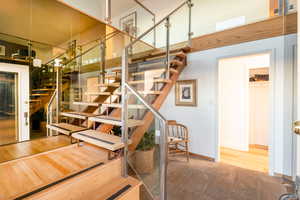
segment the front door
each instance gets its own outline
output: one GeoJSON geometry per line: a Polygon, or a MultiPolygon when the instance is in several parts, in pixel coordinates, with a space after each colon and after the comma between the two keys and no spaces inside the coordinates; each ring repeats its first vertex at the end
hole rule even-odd
{"type": "Polygon", "coordinates": [[[8,144],[22,141],[29,140],[29,67],[25,65],[10,64],[4,63],[0,63],[0,96],[1,100],[0,107],[0,145],[8,144]]]}

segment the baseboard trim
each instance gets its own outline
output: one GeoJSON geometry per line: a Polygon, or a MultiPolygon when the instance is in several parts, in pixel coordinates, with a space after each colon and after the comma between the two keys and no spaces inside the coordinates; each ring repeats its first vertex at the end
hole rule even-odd
{"type": "Polygon", "coordinates": [[[288,176],[280,173],[274,173],[274,176],[279,177],[285,179],[289,181],[293,181],[293,177],[292,176],[288,176]]]}
{"type": "Polygon", "coordinates": [[[214,158],[202,155],[190,152],[188,153],[192,156],[194,156],[205,160],[214,162],[216,160],[214,158]]]}
{"type": "Polygon", "coordinates": [[[268,146],[256,144],[250,144],[249,147],[255,148],[259,149],[268,150],[268,146]]]}

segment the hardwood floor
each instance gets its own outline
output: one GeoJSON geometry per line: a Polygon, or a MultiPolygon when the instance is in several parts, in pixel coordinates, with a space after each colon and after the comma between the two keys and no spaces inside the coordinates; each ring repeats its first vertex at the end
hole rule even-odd
{"type": "Polygon", "coordinates": [[[259,148],[251,147],[249,148],[249,152],[239,151],[223,147],[221,147],[221,162],[224,163],[232,165],[246,169],[253,170],[261,172],[268,173],[269,167],[268,154],[268,150],[259,148]]]}
{"type": "Polygon", "coordinates": [[[6,145],[0,146],[0,163],[3,162],[7,161],[12,160],[26,156],[28,156],[47,151],[55,149],[61,147],[65,146],[70,145],[70,138],[66,136],[62,135],[58,135],[60,136],[55,136],[51,137],[36,139],[24,142],[6,145]]]}
{"type": "Polygon", "coordinates": [[[287,192],[287,188],[283,184],[283,179],[276,177],[272,177],[264,173],[233,166],[224,163],[208,161],[192,156],[189,163],[186,162],[186,158],[183,156],[177,156],[170,159],[168,166],[168,182],[167,186],[169,200],[277,200],[283,194],[287,192]]]}
{"type": "Polygon", "coordinates": [[[64,147],[50,152],[39,154],[35,156],[28,157],[0,164],[0,199],[3,200],[14,199],[19,196],[39,188],[85,169],[101,162],[106,163],[107,161],[107,152],[99,148],[90,145],[86,145],[79,147],[75,144],[70,146],[64,147]]]}
{"type": "Polygon", "coordinates": [[[15,127],[16,124],[14,119],[0,119],[0,145],[6,144],[13,143],[17,141],[16,131],[17,131],[15,127]]]}

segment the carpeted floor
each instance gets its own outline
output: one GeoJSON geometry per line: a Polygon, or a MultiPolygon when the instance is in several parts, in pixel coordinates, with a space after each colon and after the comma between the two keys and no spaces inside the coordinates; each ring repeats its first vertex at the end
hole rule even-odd
{"type": "Polygon", "coordinates": [[[281,194],[285,193],[286,189],[281,178],[269,176],[265,173],[248,170],[222,163],[211,162],[194,157],[187,163],[184,157],[177,156],[172,158],[171,156],[168,167],[168,200],[278,200],[281,194]]]}

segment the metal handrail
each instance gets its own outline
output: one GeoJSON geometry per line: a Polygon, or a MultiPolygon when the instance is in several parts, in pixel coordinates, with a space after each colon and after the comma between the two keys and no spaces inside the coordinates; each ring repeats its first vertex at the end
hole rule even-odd
{"type": "MultiPolygon", "coordinates": [[[[47,125],[51,123],[52,123],[52,116],[51,118],[50,113],[51,113],[53,112],[49,110],[51,110],[52,104],[57,94],[57,90],[56,88],[50,99],[48,103],[46,111],[47,121],[47,125]]],[[[47,129],[47,136],[49,136],[49,129],[47,129]]]]}
{"type": "MultiPolygon", "coordinates": [[[[138,0],[134,0],[137,4],[149,13],[150,13],[151,16],[152,14],[153,20],[152,18],[153,22],[153,25],[157,24],[156,23],[156,14],[153,12],[148,8],[141,2],[138,0]]],[[[153,40],[153,46],[156,47],[156,30],[154,30],[153,38],[154,42],[153,40]]]]}
{"type": "Polygon", "coordinates": [[[127,83],[125,83],[125,86],[140,100],[154,115],[158,118],[165,123],[168,121],[154,108],[151,104],[147,103],[145,99],[140,95],[138,91],[127,83]]]}
{"type": "MultiPolygon", "coordinates": [[[[105,36],[102,40],[100,40],[101,38],[96,39],[88,42],[80,46],[85,46],[93,42],[100,41],[100,43],[104,42],[109,39],[120,33],[119,31],[114,31],[106,35],[105,36]]],[[[93,46],[84,52],[75,57],[63,65],[67,65],[68,64],[75,59],[87,53],[99,45],[100,44],[97,44],[93,46]]],[[[46,65],[52,62],[56,59],[60,57],[66,53],[61,53],[63,54],[60,54],[46,63],[44,64],[46,65]]]]}
{"type": "Polygon", "coordinates": [[[170,16],[172,15],[185,5],[187,4],[189,8],[189,18],[188,39],[190,44],[192,35],[191,28],[191,8],[193,5],[190,0],[186,0],[185,2],[181,4],[175,9],[153,26],[129,44],[125,48],[122,55],[122,140],[124,144],[124,152],[123,159],[122,174],[124,177],[128,176],[128,170],[126,165],[128,158],[128,124],[127,126],[128,118],[128,90],[132,92],[162,123],[162,127],[160,135],[160,144],[161,148],[160,155],[160,193],[160,200],[166,200],[167,198],[166,178],[167,174],[167,157],[168,147],[167,142],[168,138],[167,120],[140,95],[135,89],[130,86],[128,82],[129,70],[129,51],[135,43],[139,42],[142,38],[152,31],[156,29],[156,27],[165,22],[165,26],[167,30],[166,33],[166,75],[165,73],[166,78],[170,78],[170,30],[170,16]]]}
{"type": "Polygon", "coordinates": [[[102,42],[101,41],[105,40],[105,38],[109,37],[109,36],[114,34],[115,33],[120,32],[118,31],[115,31],[111,32],[104,36],[106,37],[103,38],[101,37],[91,41],[85,43],[79,46],[85,46],[89,44],[94,42],[98,41],[102,42]]]}
{"type": "Polygon", "coordinates": [[[65,53],[66,52],[62,53],[56,56],[50,60],[45,63],[44,65],[47,65],[52,62],[56,59],[60,57],[65,54],[65,53]]]}
{"type": "MultiPolygon", "coordinates": [[[[66,65],[70,63],[74,60],[89,52],[98,46],[100,45],[98,44],[97,44],[93,46],[87,50],[80,54],[76,56],[67,62],[63,64],[66,65]]],[[[106,38],[106,36],[102,41],[101,39],[100,44],[112,38],[120,33],[119,31],[113,31],[115,32],[111,32],[115,34],[107,34],[110,36],[106,38]]]]}
{"type": "Polygon", "coordinates": [[[136,39],[126,46],[126,48],[128,48],[132,46],[137,42],[139,41],[145,36],[158,26],[162,23],[168,18],[181,8],[186,4],[187,4],[191,1],[189,0],[187,0],[181,4],[167,15],[167,16],[162,19],[153,26],[143,33],[143,34],[136,38],[136,39]]]}

